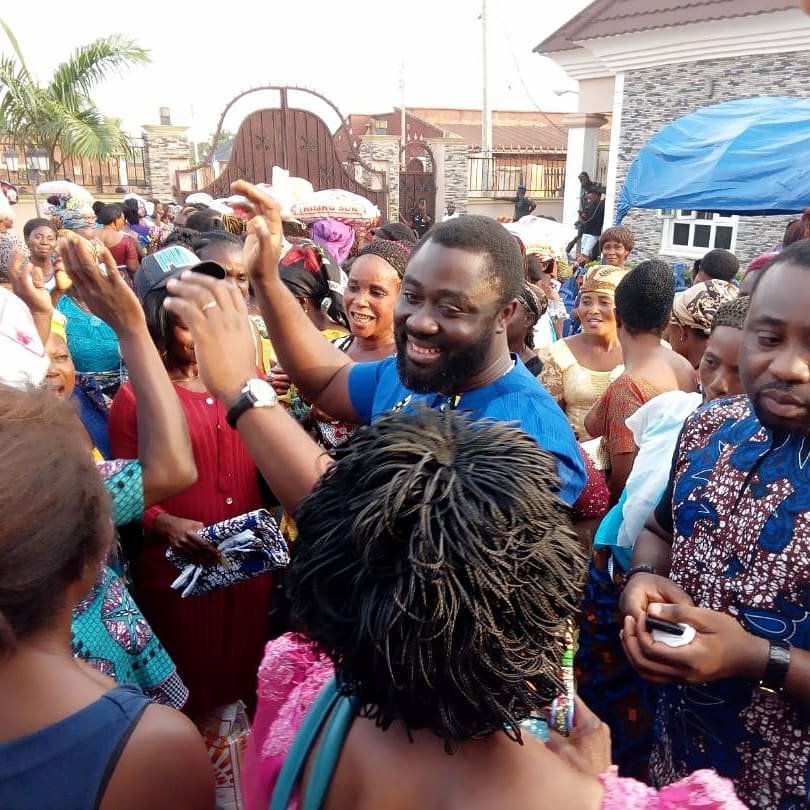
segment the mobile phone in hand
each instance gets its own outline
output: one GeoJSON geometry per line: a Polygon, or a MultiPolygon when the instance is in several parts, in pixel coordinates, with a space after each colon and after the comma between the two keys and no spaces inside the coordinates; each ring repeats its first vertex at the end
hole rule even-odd
{"type": "Polygon", "coordinates": [[[658,630],[672,635],[681,636],[684,634],[684,627],[681,625],[647,615],[645,618],[645,622],[646,626],[649,631],[658,630]]]}

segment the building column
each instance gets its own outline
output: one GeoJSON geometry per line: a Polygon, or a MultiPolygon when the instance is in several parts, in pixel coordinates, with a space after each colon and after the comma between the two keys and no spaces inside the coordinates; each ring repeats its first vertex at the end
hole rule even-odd
{"type": "MultiPolygon", "coordinates": [[[[386,175],[388,196],[388,211],[380,211],[384,221],[398,221],[400,175],[400,140],[398,136],[378,135],[366,135],[362,137],[358,151],[360,158],[374,169],[382,172],[386,175]]],[[[377,179],[358,164],[356,170],[358,175],[356,179],[371,190],[377,190],[377,179]]]]}
{"type": "Polygon", "coordinates": [[[435,157],[434,175],[436,186],[436,221],[440,222],[445,213],[447,203],[451,201],[455,204],[457,213],[466,213],[469,191],[469,160],[468,156],[469,146],[462,138],[431,138],[426,140],[435,157]]]}
{"type": "Polygon", "coordinates": [[[162,124],[160,125],[143,125],[144,159],[146,179],[153,197],[166,201],[179,199],[179,193],[176,187],[176,170],[189,168],[189,143],[186,133],[189,128],[162,124]]]}
{"type": "Polygon", "coordinates": [[[119,186],[126,188],[129,184],[127,164],[125,157],[119,157],[118,161],[119,181],[119,186]]]}
{"type": "Polygon", "coordinates": [[[587,172],[591,177],[595,177],[597,166],[598,130],[607,122],[607,118],[600,114],[575,113],[565,116],[560,123],[568,129],[568,138],[566,162],[565,194],[563,208],[563,223],[574,225],[578,220],[579,201],[581,186],[577,176],[583,171],[587,172]]]}
{"type": "Polygon", "coordinates": [[[614,85],[614,98],[611,122],[611,134],[608,161],[608,172],[606,182],[605,214],[604,218],[605,228],[614,224],[617,193],[619,144],[621,139],[624,91],[624,71],[616,74],[614,85]]]}

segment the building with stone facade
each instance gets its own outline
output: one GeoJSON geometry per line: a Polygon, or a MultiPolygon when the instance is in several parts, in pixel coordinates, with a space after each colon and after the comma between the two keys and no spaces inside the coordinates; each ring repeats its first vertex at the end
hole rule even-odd
{"type": "MultiPolygon", "coordinates": [[[[451,108],[406,108],[404,116],[405,132],[403,151],[403,113],[401,109],[370,115],[349,115],[347,133],[338,133],[336,140],[339,151],[346,137],[358,138],[360,157],[376,169],[387,172],[391,209],[398,202],[397,214],[405,218],[416,197],[425,195],[431,215],[440,220],[448,202],[453,202],[458,212],[477,213],[493,216],[510,215],[517,184],[527,185],[527,193],[537,204],[537,212],[558,219],[562,216],[562,195],[565,179],[569,116],[562,113],[496,111],[492,113],[493,149],[488,156],[481,151],[481,111],[451,108]],[[418,174],[425,174],[424,182],[419,182],[418,174]]],[[[602,127],[597,136],[597,161],[593,169],[606,177],[609,134],[609,116],[601,119],[602,127]]]]}
{"type": "MultiPolygon", "coordinates": [[[[568,169],[564,207],[564,221],[574,221],[578,203],[575,179],[579,169],[596,165],[596,134],[603,115],[612,114],[605,221],[612,222],[617,196],[631,163],[648,140],[671,122],[702,107],[734,99],[755,96],[810,96],[810,19],[799,10],[795,0],[711,0],[679,2],[672,0],[596,0],[534,49],[559,64],[579,85],[579,125],[568,129],[568,169]]],[[[633,209],[623,221],[636,232],[636,259],[660,255],[672,260],[694,260],[713,247],[726,247],[736,253],[743,264],[780,242],[788,217],[736,217],[714,212],[633,209]]]]}

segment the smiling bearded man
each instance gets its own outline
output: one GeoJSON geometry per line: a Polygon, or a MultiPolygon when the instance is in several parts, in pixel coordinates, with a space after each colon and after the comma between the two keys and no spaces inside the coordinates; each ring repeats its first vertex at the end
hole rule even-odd
{"type": "MultiPolygon", "coordinates": [[[[518,357],[509,353],[506,326],[516,307],[525,280],[522,256],[511,234],[495,220],[479,216],[464,216],[433,226],[410,256],[393,316],[398,355],[375,362],[357,363],[324,340],[280,281],[275,256],[255,265],[251,280],[281,366],[306,398],[332,417],[350,423],[370,423],[389,410],[410,409],[419,404],[438,409],[452,408],[467,412],[473,418],[512,422],[532,437],[540,447],[555,455],[561,481],[560,498],[573,505],[585,485],[586,475],[578,444],[563,412],[518,357]]],[[[275,235],[279,228],[273,203],[256,190],[248,188],[268,213],[262,225],[275,235]]]]}

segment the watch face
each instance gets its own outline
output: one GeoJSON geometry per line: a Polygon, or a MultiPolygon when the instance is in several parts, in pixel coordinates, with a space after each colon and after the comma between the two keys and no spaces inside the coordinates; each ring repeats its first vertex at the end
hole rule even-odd
{"type": "Polygon", "coordinates": [[[246,386],[250,395],[254,398],[257,405],[273,405],[277,400],[276,393],[272,387],[268,382],[258,379],[251,379],[246,386]]]}

